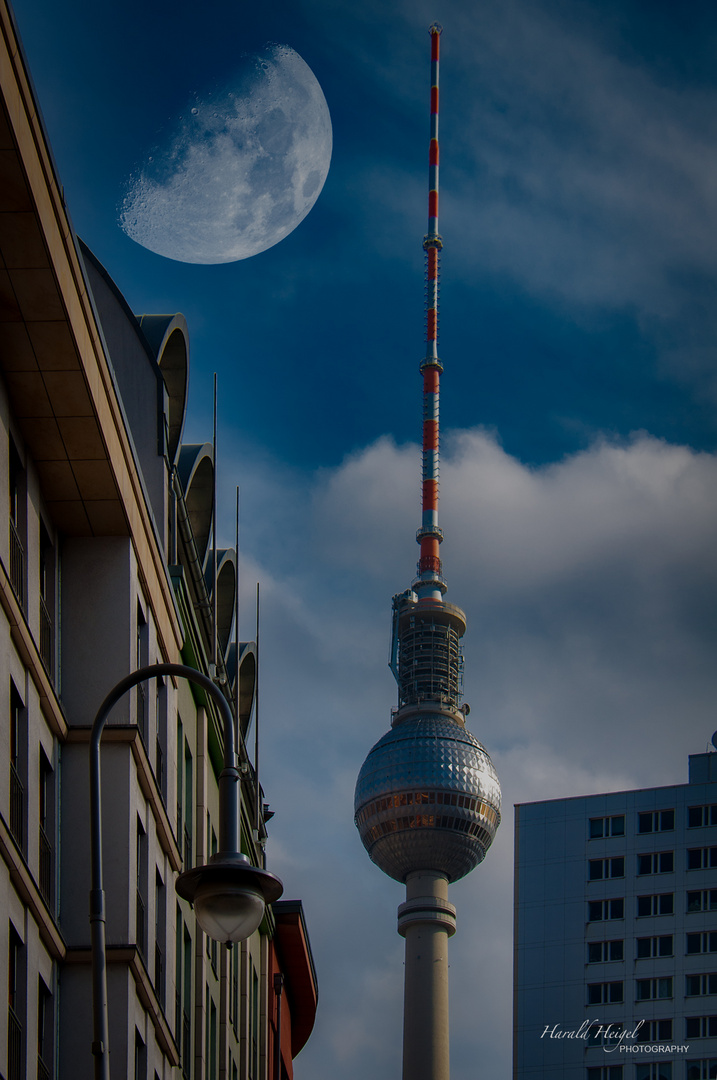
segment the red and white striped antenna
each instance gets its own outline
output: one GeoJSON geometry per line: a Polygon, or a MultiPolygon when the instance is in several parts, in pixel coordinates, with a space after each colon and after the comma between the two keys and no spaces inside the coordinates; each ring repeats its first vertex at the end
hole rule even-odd
{"type": "Polygon", "coordinates": [[[429,29],[431,37],[431,65],[428,230],[423,242],[426,258],[426,353],[420,367],[423,378],[423,459],[422,482],[422,522],[416,536],[421,549],[418,565],[418,577],[413,586],[420,599],[429,597],[440,599],[446,590],[439,551],[443,535],[438,523],[439,455],[439,412],[440,378],[443,367],[438,356],[439,255],[442,248],[442,239],[438,230],[439,190],[439,149],[438,130],[439,108],[439,62],[441,26],[435,22],[429,29]]]}

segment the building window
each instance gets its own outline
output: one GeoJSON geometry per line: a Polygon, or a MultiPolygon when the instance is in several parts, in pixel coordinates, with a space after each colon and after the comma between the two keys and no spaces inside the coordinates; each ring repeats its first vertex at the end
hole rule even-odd
{"type": "Polygon", "coordinates": [[[27,727],[24,703],[13,683],[11,683],[10,692],[10,805],[9,822],[12,835],[21,850],[25,852],[25,768],[26,758],[25,747],[27,727]]]}
{"type": "Polygon", "coordinates": [[[54,1013],[51,993],[41,977],[38,982],[38,1004],[37,1027],[38,1041],[37,1074],[38,1080],[52,1080],[54,1072],[54,1013]]]}
{"type": "Polygon", "coordinates": [[[687,1062],[686,1080],[717,1080],[717,1057],[710,1059],[692,1059],[687,1062]]]}
{"type": "Polygon", "coordinates": [[[687,912],[713,911],[717,910],[717,889],[709,889],[709,890],[687,891],[687,912]]]}
{"type": "Polygon", "coordinates": [[[661,999],[672,998],[673,994],[673,981],[672,977],[661,977],[663,978],[642,979],[636,980],[636,1001],[654,1000],[661,999]]]}
{"type": "Polygon", "coordinates": [[[147,1068],[146,1049],[145,1044],[136,1028],[135,1031],[134,1076],[134,1080],[146,1080],[147,1076],[147,1068]]]}
{"type": "MultiPolygon", "coordinates": [[[[138,602],[137,610],[135,653],[135,664],[136,670],[145,666],[149,663],[149,627],[140,604],[138,602]]],[[[148,682],[136,684],[136,723],[143,741],[146,742],[148,682]]]]}
{"type": "Polygon", "coordinates": [[[146,863],[146,833],[138,816],[136,832],[136,946],[142,956],[146,958],[146,863]]]}
{"type": "Polygon", "coordinates": [[[7,1043],[8,1053],[7,1068],[8,1080],[25,1080],[23,1023],[25,1019],[25,954],[23,944],[14,927],[10,923],[9,932],[8,975],[8,1028],[7,1043]]]}
{"type": "Polygon", "coordinates": [[[251,986],[250,1009],[250,1031],[249,1080],[258,1080],[259,1060],[259,1024],[260,1012],[259,989],[259,978],[252,962],[251,964],[251,986]]]}
{"type": "Polygon", "coordinates": [[[668,893],[637,897],[637,917],[644,917],[662,915],[670,915],[674,913],[674,894],[668,893]]]}
{"type": "Polygon", "coordinates": [[[717,804],[693,806],[688,807],[688,828],[693,828],[711,826],[717,825],[717,804]]]}
{"type": "Polygon", "coordinates": [[[154,966],[154,989],[160,1004],[164,1004],[165,990],[165,981],[164,977],[165,967],[164,957],[165,953],[166,925],[165,892],[164,884],[158,868],[155,868],[155,943],[154,966]]]}
{"type": "Polygon", "coordinates": [[[179,1052],[183,1077],[188,1080],[192,1073],[191,1050],[192,977],[192,949],[191,938],[182,916],[181,909],[178,904],[176,909],[175,1006],[175,1038],[179,1052]]]}
{"type": "Polygon", "coordinates": [[[672,1080],[673,1076],[672,1066],[672,1062],[650,1062],[652,1063],[638,1064],[635,1065],[635,1080],[672,1080]]]}
{"type": "Polygon", "coordinates": [[[614,858],[596,859],[589,860],[589,880],[592,881],[613,878],[624,877],[625,867],[625,861],[624,857],[612,857],[614,858]]]}
{"type": "Polygon", "coordinates": [[[234,946],[231,951],[230,968],[230,1000],[229,1009],[230,1021],[236,1037],[239,1038],[239,957],[240,951],[238,947],[234,946]]]}
{"type": "Polygon", "coordinates": [[[687,1039],[692,1038],[712,1038],[717,1037],[717,1014],[712,1016],[688,1017],[685,1020],[685,1036],[687,1039]]]}
{"type": "Polygon", "coordinates": [[[54,674],[54,633],[55,611],[54,597],[55,567],[55,553],[53,544],[48,531],[41,520],[40,525],[39,582],[40,628],[40,654],[43,663],[51,678],[54,674]]]}
{"type": "Polygon", "coordinates": [[[213,1078],[217,1076],[217,1011],[216,1006],[207,989],[207,996],[209,1000],[208,1021],[208,1054],[209,1062],[208,1077],[213,1078]]]}
{"type": "Polygon", "coordinates": [[[166,804],[166,771],[165,767],[166,749],[167,715],[167,687],[164,679],[158,676],[156,680],[155,703],[155,777],[162,799],[166,804]]]}
{"type": "Polygon", "coordinates": [[[623,1080],[623,1067],[620,1065],[614,1066],[588,1067],[586,1073],[586,1080],[623,1080]]]}
{"type": "MultiPolygon", "coordinates": [[[[214,976],[218,978],[218,942],[206,934],[206,949],[211,965],[214,976]]],[[[217,837],[215,831],[210,822],[209,817],[207,817],[207,849],[211,857],[217,853],[218,849],[217,837]]]]}
{"type": "Polygon", "coordinates": [[[588,963],[613,962],[622,961],[624,957],[624,940],[618,940],[595,942],[588,943],[588,963]]]}
{"type": "Polygon", "coordinates": [[[674,956],[673,941],[673,935],[663,935],[659,936],[638,938],[636,944],[636,958],[641,959],[670,956],[674,956]]]}
{"type": "Polygon", "coordinates": [[[674,829],[674,809],[669,809],[658,811],[638,814],[638,833],[644,833],[670,831],[674,829]]]}
{"type": "Polygon", "coordinates": [[[703,933],[692,933],[686,935],[686,953],[689,954],[717,952],[717,932],[705,932],[703,933]]]}
{"type": "Polygon", "coordinates": [[[11,437],[9,444],[9,544],[10,582],[21,607],[25,607],[25,540],[26,518],[26,497],[25,474],[21,459],[14,442],[11,437]]]}
{"type": "Polygon", "coordinates": [[[625,836],[625,814],[605,817],[593,818],[589,819],[589,838],[593,839],[616,836],[625,836]]]}
{"type": "Polygon", "coordinates": [[[717,846],[711,847],[687,849],[687,869],[690,870],[713,868],[717,868],[717,846]]]}
{"type": "Polygon", "coordinates": [[[178,842],[183,854],[183,862],[185,871],[193,866],[192,857],[192,817],[193,795],[193,768],[192,757],[188,742],[184,739],[181,721],[178,717],[177,752],[177,816],[178,842]],[[182,754],[182,745],[184,750],[182,754]]]}
{"type": "Polygon", "coordinates": [[[717,993],[717,973],[702,973],[704,974],[690,975],[686,975],[686,988],[685,992],[686,996],[700,996],[713,995],[717,993]]]}
{"type": "Polygon", "coordinates": [[[659,1020],[645,1021],[637,1033],[637,1041],[642,1042],[651,1043],[663,1041],[671,1041],[673,1036],[673,1019],[663,1019],[659,1020]]]}
{"type": "Polygon", "coordinates": [[[52,767],[42,748],[40,748],[39,783],[39,884],[40,890],[48,906],[52,909],[54,890],[54,870],[53,866],[54,838],[54,775],[52,767]]]}
{"type": "Polygon", "coordinates": [[[671,850],[664,852],[656,852],[644,854],[638,854],[637,859],[637,871],[638,875],[646,875],[662,873],[670,873],[674,871],[674,854],[671,850]]]}
{"type": "Polygon", "coordinates": [[[587,1004],[590,1005],[616,1003],[621,1003],[624,999],[624,987],[622,981],[588,984],[587,989],[587,1004]]]}
{"type": "Polygon", "coordinates": [[[624,898],[617,898],[608,900],[592,901],[588,902],[588,921],[591,922],[622,919],[624,918],[624,898]]]}

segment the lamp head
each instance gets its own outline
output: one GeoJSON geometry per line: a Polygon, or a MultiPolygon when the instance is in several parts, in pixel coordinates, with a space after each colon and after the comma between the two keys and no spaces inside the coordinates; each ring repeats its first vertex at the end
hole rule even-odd
{"type": "Polygon", "coordinates": [[[245,940],[258,928],[264,915],[266,904],[277,900],[283,892],[283,885],[273,874],[252,865],[245,855],[221,852],[211,857],[208,864],[185,871],[177,879],[175,886],[178,895],[193,904],[197,921],[204,932],[214,940],[227,943],[245,940]]]}

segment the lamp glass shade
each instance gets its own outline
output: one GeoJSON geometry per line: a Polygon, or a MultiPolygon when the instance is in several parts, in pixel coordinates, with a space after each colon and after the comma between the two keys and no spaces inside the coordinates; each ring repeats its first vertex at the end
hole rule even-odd
{"type": "Polygon", "coordinates": [[[209,880],[198,885],[193,901],[195,914],[201,928],[209,937],[220,942],[239,942],[251,936],[261,923],[265,909],[264,899],[259,892],[254,889],[228,882],[209,880]]]}

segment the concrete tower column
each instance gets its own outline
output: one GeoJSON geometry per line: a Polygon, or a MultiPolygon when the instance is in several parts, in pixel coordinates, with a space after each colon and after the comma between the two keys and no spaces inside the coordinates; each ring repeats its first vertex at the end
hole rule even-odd
{"type": "Polygon", "coordinates": [[[398,907],[398,931],[405,939],[404,1039],[403,1044],[403,1080],[449,1080],[448,938],[456,931],[456,909],[447,899],[448,881],[445,875],[430,871],[415,871],[406,878],[407,901],[398,907]]]}

